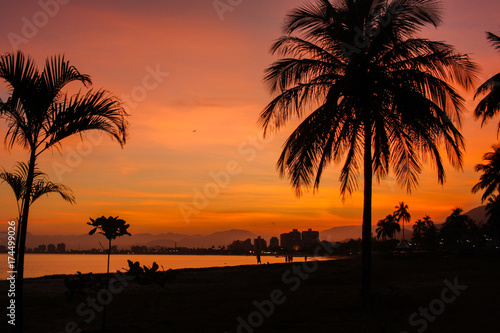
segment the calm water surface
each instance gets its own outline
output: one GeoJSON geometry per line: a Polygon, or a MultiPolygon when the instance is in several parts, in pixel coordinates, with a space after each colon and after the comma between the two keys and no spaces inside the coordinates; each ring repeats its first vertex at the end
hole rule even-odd
{"type": "MultiPolygon", "coordinates": [[[[200,255],[143,255],[121,254],[112,254],[110,261],[110,272],[114,272],[118,270],[124,271],[128,266],[127,260],[137,261],[142,265],[150,266],[155,262],[166,270],[170,269],[191,268],[218,267],[245,265],[256,264],[256,256],[248,256],[200,255]]],[[[25,277],[30,278],[48,275],[63,274],[76,274],[78,270],[82,273],[106,273],[107,255],[79,254],[26,254],[25,259],[25,277]]],[[[4,280],[7,276],[7,254],[0,254],[0,278],[4,280]]],[[[262,263],[285,263],[284,257],[266,256],[262,256],[262,263]]],[[[303,257],[296,257],[293,261],[298,262],[304,261],[303,257]]]]}

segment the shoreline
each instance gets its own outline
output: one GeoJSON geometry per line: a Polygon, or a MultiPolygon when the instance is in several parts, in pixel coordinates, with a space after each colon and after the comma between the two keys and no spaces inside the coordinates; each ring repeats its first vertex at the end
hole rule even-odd
{"type": "MultiPolygon", "coordinates": [[[[258,304],[269,306],[273,293],[282,292],[281,298],[274,298],[282,304],[274,303],[272,314],[263,317],[261,326],[252,329],[256,332],[355,332],[416,332],[418,327],[412,326],[408,320],[411,315],[440,297],[447,280],[452,284],[456,278],[458,284],[467,286],[443,311],[433,323],[429,322],[427,332],[464,332],[475,331],[479,328],[485,331],[495,331],[498,327],[496,316],[500,291],[497,287],[500,280],[500,262],[498,258],[447,257],[419,259],[388,259],[375,257],[373,268],[373,293],[367,303],[360,300],[361,262],[358,258],[315,262],[299,262],[268,265],[244,265],[232,267],[223,267],[176,269],[176,279],[166,283],[164,288],[154,284],[144,285],[131,283],[119,293],[114,294],[108,309],[109,332],[237,332],[240,317],[247,323],[250,315],[258,316],[258,304]]],[[[75,309],[90,296],[77,296],[69,302],[65,295],[64,276],[49,276],[25,280],[27,332],[62,332],[66,323],[73,321],[85,332],[99,332],[100,313],[96,313],[96,320],[87,324],[75,309]]],[[[6,295],[0,295],[0,303],[4,304],[6,295]]],[[[0,286],[4,287],[7,281],[0,281],[0,286]]]]}
{"type": "MultiPolygon", "coordinates": [[[[143,254],[126,255],[126,254],[111,255],[111,262],[110,271],[114,272],[119,271],[124,272],[129,269],[127,261],[139,262],[141,266],[145,265],[149,267],[155,262],[160,266],[160,270],[191,268],[230,267],[244,265],[257,265],[256,255],[195,255],[187,254],[169,255],[167,256],[162,254],[154,256],[143,254]]],[[[25,274],[25,278],[35,278],[44,276],[63,275],[76,275],[78,270],[84,274],[92,273],[97,274],[106,273],[106,263],[105,258],[98,255],[64,255],[46,254],[43,256],[34,256],[28,255],[25,274]]],[[[285,256],[263,255],[261,257],[262,264],[268,264],[285,263],[285,256]]],[[[320,261],[342,259],[346,256],[339,256],[319,257],[313,258],[307,255],[308,261],[315,260],[320,261]]],[[[0,274],[0,279],[6,278],[5,272],[6,268],[3,268],[5,259],[0,266],[3,270],[0,274]]],[[[305,260],[304,256],[295,256],[295,262],[300,262],[305,260]]]]}
{"type": "MultiPolygon", "coordinates": [[[[250,264],[235,265],[233,266],[220,266],[204,267],[184,268],[166,269],[165,272],[171,270],[175,272],[180,271],[195,271],[200,270],[221,269],[228,268],[251,267],[256,266],[279,265],[300,264],[306,261],[296,261],[289,263],[284,262],[274,263],[250,264]]],[[[79,274],[50,274],[48,275],[42,275],[44,276],[26,278],[25,280],[56,278],[73,277],[77,277],[79,274]]],[[[324,259],[315,260],[319,262],[328,261],[334,261],[356,259],[356,257],[338,256],[331,256],[329,257],[320,257],[324,259]]],[[[100,273],[96,273],[90,272],[93,276],[106,275],[106,272],[100,273]]],[[[308,258],[308,262],[313,261],[312,257],[307,257],[312,259],[310,261],[308,258]]],[[[82,273],[84,276],[90,273],[82,273]]],[[[117,272],[109,272],[112,274],[117,272]]],[[[233,256],[239,256],[238,254],[233,256]]],[[[124,271],[120,273],[126,273],[124,271]]],[[[318,258],[317,256],[313,258],[318,258]]]]}

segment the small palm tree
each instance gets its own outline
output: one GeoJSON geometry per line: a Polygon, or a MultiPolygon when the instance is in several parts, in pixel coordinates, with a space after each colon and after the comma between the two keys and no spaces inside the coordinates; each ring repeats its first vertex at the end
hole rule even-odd
{"type": "Polygon", "coordinates": [[[425,215],[423,218],[423,221],[426,223],[427,227],[433,226],[434,224],[434,222],[433,222],[431,217],[429,215],[425,215]]]}
{"type": "Polygon", "coordinates": [[[22,208],[19,235],[19,246],[16,255],[16,331],[23,332],[23,292],[24,258],[30,203],[36,163],[41,154],[59,145],[65,138],[91,130],[96,130],[108,134],[122,146],[125,144],[127,135],[126,113],[120,102],[105,90],[89,90],[85,93],[80,92],[71,96],[64,93],[63,89],[72,82],[78,82],[87,87],[92,83],[89,76],[81,73],[62,56],[48,58],[43,69],[39,70],[33,60],[20,52],[0,55],[0,78],[4,80],[9,90],[10,95],[6,101],[0,100],[0,118],[7,120],[8,130],[5,140],[9,149],[17,143],[29,152],[29,157],[26,182],[26,190],[22,199],[22,208]]]}
{"type": "Polygon", "coordinates": [[[492,145],[493,152],[489,152],[483,155],[483,161],[487,162],[483,164],[478,164],[474,167],[476,172],[482,172],[482,175],[480,177],[480,181],[472,187],[472,192],[476,193],[481,190],[485,190],[481,199],[483,203],[487,198],[500,190],[500,145],[492,145]]]}
{"type": "Polygon", "coordinates": [[[376,230],[377,238],[382,238],[385,242],[386,238],[393,239],[396,233],[396,232],[400,232],[401,229],[399,224],[396,220],[394,216],[392,214],[388,214],[384,219],[378,221],[376,230]]]}
{"type": "MultiPolygon", "coordinates": [[[[475,98],[481,95],[486,94],[486,96],[480,101],[476,107],[475,112],[476,119],[482,117],[482,124],[486,123],[486,120],[491,118],[497,114],[500,110],[500,72],[489,79],[480,86],[476,91],[475,98]]],[[[487,37],[493,46],[495,48],[500,51],[500,37],[490,32],[487,32],[487,37]]],[[[500,132],[500,122],[498,128],[500,132]]]]}
{"type": "Polygon", "coordinates": [[[272,53],[283,57],[266,70],[265,80],[274,98],[259,116],[265,135],[271,131],[278,131],[290,120],[296,117],[304,120],[287,140],[277,165],[281,176],[288,177],[298,196],[311,186],[317,191],[325,167],[342,163],[340,175],[340,188],[343,199],[358,189],[358,178],[362,171],[364,178],[364,192],[362,234],[362,292],[365,296],[370,291],[372,222],[372,198],[373,180],[383,179],[392,170],[398,183],[409,191],[417,186],[424,160],[434,162],[440,184],[445,181],[445,172],[438,143],[444,143],[452,165],[459,169],[462,165],[463,137],[455,126],[465,105],[464,100],[450,84],[451,80],[466,88],[472,88],[477,68],[466,55],[459,53],[450,45],[417,37],[417,33],[425,26],[437,26],[441,23],[440,0],[393,1],[387,0],[367,0],[363,1],[339,0],[333,4],[327,0],[315,0],[289,13],[284,24],[284,36],[278,39],[271,48],[272,53]]]}
{"type": "MultiPolygon", "coordinates": [[[[72,204],[75,204],[75,199],[69,188],[62,184],[49,181],[48,176],[42,172],[35,166],[35,168],[31,193],[31,198],[29,202],[30,206],[43,195],[47,195],[51,193],[58,193],[62,198],[64,200],[72,204]]],[[[0,179],[4,182],[8,183],[12,189],[16,198],[18,213],[17,221],[19,230],[19,225],[21,221],[21,217],[24,203],[23,199],[27,189],[27,185],[28,167],[26,163],[22,162],[18,162],[13,173],[5,170],[0,173],[0,179]]],[[[18,253],[19,241],[19,237],[20,233],[18,231],[16,238],[15,253],[18,253]]]]}
{"type": "MultiPolygon", "coordinates": [[[[109,280],[109,271],[110,257],[112,245],[112,240],[125,235],[131,235],[127,230],[130,226],[123,220],[116,217],[111,217],[107,218],[103,216],[95,219],[90,218],[91,222],[86,223],[94,228],[89,232],[89,235],[93,235],[97,230],[101,230],[98,232],[102,234],[108,239],[107,268],[106,282],[106,288],[108,288],[109,280]]],[[[104,305],[103,313],[102,326],[103,331],[105,327],[105,320],[106,306],[104,305]]]]}
{"type": "Polygon", "coordinates": [[[398,222],[398,223],[402,221],[402,242],[405,242],[404,230],[404,224],[405,222],[409,223],[411,218],[411,216],[409,212],[408,211],[408,205],[404,204],[404,202],[400,202],[398,206],[395,206],[396,210],[394,213],[395,217],[398,222]]]}
{"type": "Polygon", "coordinates": [[[450,215],[446,219],[440,230],[440,234],[444,241],[446,246],[451,250],[455,250],[462,247],[463,243],[466,239],[472,222],[469,216],[463,214],[463,209],[459,208],[455,208],[450,215]]]}
{"type": "Polygon", "coordinates": [[[430,216],[427,215],[423,217],[423,221],[427,224],[424,230],[422,235],[424,247],[425,249],[433,251],[435,250],[438,243],[439,237],[439,232],[436,226],[432,220],[430,216]]]}
{"type": "Polygon", "coordinates": [[[418,220],[417,220],[413,226],[413,234],[412,241],[420,246],[422,245],[423,234],[424,234],[427,228],[427,223],[425,222],[420,219],[418,220]]]}

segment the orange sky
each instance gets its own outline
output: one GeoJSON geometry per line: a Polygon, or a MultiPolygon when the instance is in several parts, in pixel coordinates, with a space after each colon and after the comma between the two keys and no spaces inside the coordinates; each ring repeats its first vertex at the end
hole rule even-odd
{"type": "MultiPolygon", "coordinates": [[[[130,125],[130,138],[123,150],[108,138],[91,135],[84,148],[78,138],[66,139],[60,152],[54,151],[40,156],[39,165],[55,181],[61,181],[74,191],[78,203],[72,206],[53,196],[40,199],[31,209],[29,232],[37,234],[80,234],[88,231],[87,218],[116,214],[131,224],[131,233],[179,232],[188,234],[207,233],[235,228],[265,235],[276,234],[294,228],[324,230],[335,226],[360,224],[362,213],[362,195],[360,190],[342,204],[339,194],[339,168],[330,167],[324,175],[319,194],[308,193],[298,200],[287,181],[279,179],[275,166],[282,144],[296,123],[292,123],[283,131],[264,143],[257,123],[258,115],[271,98],[262,84],[263,71],[274,59],[268,52],[270,45],[280,35],[281,21],[290,9],[304,2],[299,0],[243,1],[231,11],[224,12],[222,21],[211,0],[165,1],[66,1],[47,0],[39,2],[13,1],[3,8],[0,26],[0,51],[13,51],[12,36],[28,36],[17,46],[42,64],[46,56],[62,53],[81,71],[91,75],[96,88],[104,87],[127,102],[130,125]],[[218,179],[222,184],[217,186],[212,175],[228,171],[233,174],[218,179]],[[208,200],[196,200],[198,192],[212,191],[208,200]],[[45,14],[40,3],[48,3],[49,15],[45,14]],[[156,80],[148,76],[151,71],[160,73],[156,80]],[[30,31],[26,22],[37,23],[30,31]]],[[[447,168],[447,183],[438,186],[435,171],[428,166],[420,178],[420,187],[410,195],[397,187],[390,178],[375,187],[373,204],[374,222],[391,212],[398,202],[404,200],[409,206],[413,219],[429,214],[436,221],[442,221],[457,205],[467,210],[480,204],[479,195],[472,195],[470,189],[479,177],[472,169],[497,140],[495,121],[481,129],[480,124],[468,113],[463,116],[463,131],[467,147],[463,173],[447,168]]],[[[482,69],[480,82],[500,71],[499,54],[486,42],[485,31],[500,32],[500,1],[446,0],[443,27],[423,31],[423,36],[453,44],[462,52],[469,53],[482,69]]],[[[16,214],[14,197],[7,184],[0,186],[0,221],[12,220],[16,214]]],[[[27,153],[17,146],[10,151],[0,149],[0,166],[10,170],[16,161],[27,161],[27,153]]],[[[6,127],[3,119],[0,123],[0,137],[5,137],[6,127]]],[[[5,85],[0,83],[0,97],[7,97],[5,85]]],[[[468,105],[473,108],[476,103],[469,98],[468,105]]]]}

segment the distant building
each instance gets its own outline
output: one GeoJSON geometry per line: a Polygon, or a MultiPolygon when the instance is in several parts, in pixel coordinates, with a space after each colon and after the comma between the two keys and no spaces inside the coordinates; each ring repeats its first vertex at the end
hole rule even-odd
{"type": "Polygon", "coordinates": [[[244,241],[237,240],[232,242],[228,247],[229,250],[236,252],[249,252],[253,250],[253,247],[251,243],[251,239],[248,239],[244,241]]]}
{"type": "Polygon", "coordinates": [[[131,246],[131,251],[134,253],[146,253],[147,251],[147,246],[131,246]]]}
{"type": "Polygon", "coordinates": [[[297,229],[293,229],[291,232],[280,234],[280,243],[282,248],[288,251],[298,250],[301,249],[305,249],[309,250],[317,244],[319,243],[319,232],[309,229],[306,231],[299,232],[297,229]]]}
{"type": "Polygon", "coordinates": [[[242,242],[241,242],[243,250],[249,252],[253,250],[253,247],[251,243],[251,239],[248,239],[246,240],[242,242]]]}
{"type": "Polygon", "coordinates": [[[56,251],[58,253],[64,253],[66,252],[65,243],[61,243],[57,244],[57,248],[56,251]]]}
{"type": "Polygon", "coordinates": [[[261,236],[258,236],[258,238],[254,239],[254,247],[256,251],[263,251],[267,249],[267,244],[266,240],[261,238],[261,236]]]}
{"type": "Polygon", "coordinates": [[[319,243],[319,232],[317,231],[313,231],[309,228],[308,231],[302,231],[302,246],[300,246],[304,249],[309,249],[313,247],[319,243]]]}
{"type": "Polygon", "coordinates": [[[34,249],[34,252],[37,253],[45,253],[46,251],[46,245],[42,244],[43,245],[40,245],[34,249]]]}
{"type": "Polygon", "coordinates": [[[47,249],[47,253],[55,253],[56,251],[56,246],[53,244],[48,244],[47,249]]]}
{"type": "Polygon", "coordinates": [[[276,237],[272,237],[270,240],[269,245],[269,249],[271,250],[275,250],[279,249],[279,239],[276,237]]]}
{"type": "Polygon", "coordinates": [[[280,235],[281,247],[288,251],[297,250],[300,248],[301,244],[301,234],[297,229],[293,229],[293,231],[288,233],[285,233],[280,235]]]}

